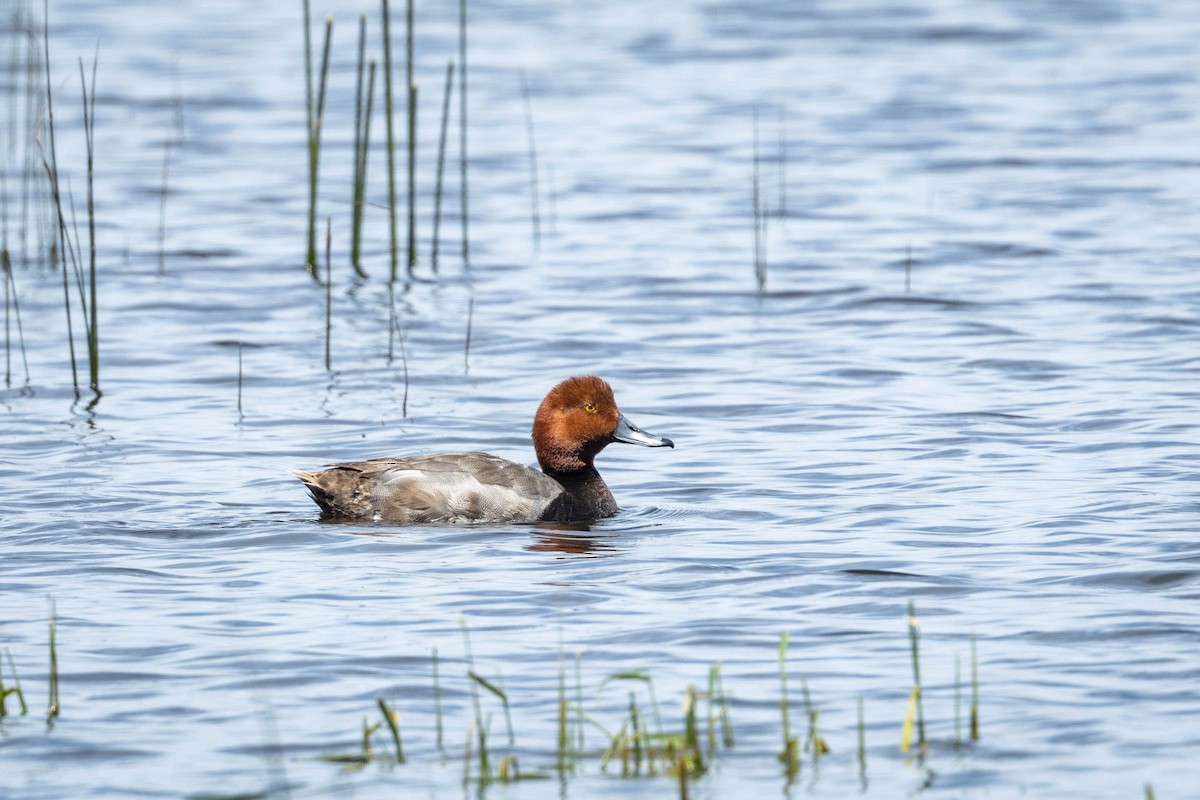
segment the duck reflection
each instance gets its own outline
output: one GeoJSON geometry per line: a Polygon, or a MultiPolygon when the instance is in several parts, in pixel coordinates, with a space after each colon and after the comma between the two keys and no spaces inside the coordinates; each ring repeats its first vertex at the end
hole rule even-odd
{"type": "Polygon", "coordinates": [[[591,535],[591,525],[586,522],[541,522],[532,526],[533,541],[526,545],[526,550],[537,552],[557,552],[573,555],[582,555],[592,557],[602,557],[612,555],[620,551],[615,545],[597,535],[591,535]]]}

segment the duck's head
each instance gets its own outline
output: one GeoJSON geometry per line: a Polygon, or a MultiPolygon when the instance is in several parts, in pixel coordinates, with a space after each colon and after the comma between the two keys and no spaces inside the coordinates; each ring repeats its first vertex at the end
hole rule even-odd
{"type": "Polygon", "coordinates": [[[545,472],[570,473],[592,466],[595,456],[611,442],[621,442],[651,447],[673,447],[673,441],[643,431],[626,419],[620,412],[609,384],[596,376],[580,376],[567,379],[555,386],[541,403],[533,422],[533,441],[539,463],[545,472]]]}

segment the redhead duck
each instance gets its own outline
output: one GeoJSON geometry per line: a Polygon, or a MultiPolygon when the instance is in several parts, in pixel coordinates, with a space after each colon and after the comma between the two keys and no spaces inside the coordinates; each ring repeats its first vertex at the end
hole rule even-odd
{"type": "Polygon", "coordinates": [[[619,507],[594,465],[594,458],[611,442],[673,448],[673,441],[644,432],[620,414],[610,385],[596,376],[571,377],[555,386],[543,400],[535,416],[531,435],[541,471],[482,452],[422,455],[333,464],[319,473],[294,471],[326,516],[412,524],[421,523],[484,523],[589,520],[613,516],[619,507]]]}

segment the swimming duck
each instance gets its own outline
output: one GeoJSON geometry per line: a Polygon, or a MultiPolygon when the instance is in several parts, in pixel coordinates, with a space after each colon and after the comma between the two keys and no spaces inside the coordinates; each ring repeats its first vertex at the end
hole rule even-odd
{"type": "Polygon", "coordinates": [[[486,523],[589,520],[613,516],[619,507],[594,465],[594,458],[611,442],[673,448],[673,441],[644,432],[620,414],[610,384],[595,376],[578,376],[562,381],[546,395],[535,416],[531,435],[541,471],[489,454],[476,452],[422,455],[333,464],[321,472],[293,471],[326,516],[400,523],[486,523]]]}

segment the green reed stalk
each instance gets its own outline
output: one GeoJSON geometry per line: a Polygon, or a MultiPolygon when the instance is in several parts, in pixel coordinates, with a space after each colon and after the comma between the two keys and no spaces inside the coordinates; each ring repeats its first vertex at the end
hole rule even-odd
{"type": "Polygon", "coordinates": [[[8,248],[4,248],[0,253],[0,263],[3,267],[5,286],[5,333],[6,365],[5,380],[6,386],[11,386],[10,325],[9,309],[11,300],[12,317],[15,321],[22,362],[25,375],[25,383],[29,384],[30,378],[17,290],[15,284],[15,276],[8,248]]]}
{"type": "Polygon", "coordinates": [[[787,213],[787,176],[788,144],[786,110],[781,107],[779,113],[778,172],[779,186],[779,206],[778,213],[781,219],[785,218],[787,213]]]}
{"type": "Polygon", "coordinates": [[[820,736],[818,731],[819,711],[811,701],[806,677],[801,676],[802,695],[808,720],[807,742],[815,763],[815,761],[829,752],[829,748],[825,740],[820,736]]]}
{"type": "Polygon", "coordinates": [[[560,645],[559,660],[558,691],[558,725],[556,755],[557,771],[561,779],[565,777],[567,761],[568,737],[568,705],[565,686],[565,660],[560,645]]]}
{"type": "Polygon", "coordinates": [[[383,28],[385,103],[388,175],[388,192],[390,259],[390,275],[389,282],[394,283],[397,277],[398,259],[398,243],[396,207],[395,153],[393,106],[392,63],[390,29],[389,0],[382,0],[382,22],[383,28]]]}
{"type": "Polygon", "coordinates": [[[531,218],[535,250],[540,250],[541,241],[537,160],[531,99],[525,72],[521,68],[520,73],[520,84],[525,113],[525,118],[529,153],[531,204],[531,218]]]}
{"type": "MultiPolygon", "coordinates": [[[[315,279],[319,277],[316,246],[316,216],[318,187],[320,146],[333,24],[332,16],[326,18],[323,50],[315,109],[310,108],[308,123],[309,189],[308,238],[306,261],[306,268],[315,279]]],[[[311,64],[308,72],[311,81],[311,64]]],[[[307,15],[307,1],[305,7],[307,15]]]]}
{"type": "MultiPolygon", "coordinates": [[[[470,687],[474,710],[475,722],[474,726],[478,739],[480,750],[479,756],[480,762],[480,785],[484,786],[490,779],[490,771],[486,741],[487,733],[483,719],[477,681],[472,680],[470,687]]],[[[470,642],[469,628],[465,616],[460,615],[460,626],[463,634],[465,660],[468,668],[468,676],[474,675],[474,665],[470,642]]],[[[464,783],[469,775],[469,765],[464,775],[464,783]]]]}
{"type": "Polygon", "coordinates": [[[331,341],[332,289],[331,258],[331,218],[327,218],[327,228],[325,246],[326,272],[325,291],[325,367],[327,371],[331,370],[331,341]]]}
{"type": "Polygon", "coordinates": [[[86,320],[89,363],[90,386],[97,400],[101,394],[99,386],[99,357],[98,334],[96,247],[94,192],[94,135],[95,113],[95,88],[98,54],[93,58],[90,93],[84,72],[83,60],[79,60],[83,105],[83,115],[86,150],[87,174],[87,203],[89,246],[89,278],[86,320]]]}
{"type": "Polygon", "coordinates": [[[44,0],[43,37],[46,96],[46,113],[49,147],[49,154],[42,150],[42,162],[47,174],[52,199],[57,215],[57,234],[59,245],[58,251],[63,260],[63,292],[73,386],[76,398],[79,397],[78,373],[74,339],[68,276],[66,266],[66,255],[67,228],[62,208],[62,202],[57,170],[55,136],[50,69],[48,20],[49,16],[48,0],[44,0]]]}
{"type": "Polygon", "coordinates": [[[408,268],[410,278],[417,263],[417,255],[415,233],[415,192],[417,105],[417,86],[414,81],[413,69],[414,55],[414,15],[413,0],[407,0],[406,7],[406,82],[408,89],[408,268]]]}
{"type": "Polygon", "coordinates": [[[447,67],[446,79],[443,100],[436,175],[433,225],[431,251],[431,267],[435,274],[438,268],[438,259],[440,236],[441,205],[443,193],[444,169],[451,94],[452,90],[455,65],[453,60],[449,60],[447,67]]]}
{"type": "Polygon", "coordinates": [[[581,663],[582,659],[582,652],[577,649],[574,660],[576,685],[576,729],[577,733],[575,745],[571,757],[572,769],[574,766],[576,753],[583,753],[585,745],[585,713],[583,709],[583,688],[581,663]]]}
{"type": "Polygon", "coordinates": [[[57,622],[55,601],[51,597],[50,602],[49,637],[49,676],[48,680],[49,694],[47,717],[47,723],[52,724],[53,719],[60,715],[58,659],[56,641],[57,622]]]}
{"type": "Polygon", "coordinates": [[[919,669],[919,631],[913,602],[909,600],[908,605],[908,624],[912,661],[914,684],[913,692],[916,699],[918,743],[919,752],[923,754],[927,748],[923,715],[923,705],[921,695],[921,683],[919,669]]]}
{"type": "Polygon", "coordinates": [[[1145,800],[1155,800],[1155,795],[1151,782],[1144,783],[1144,796],[1145,800]]]}
{"type": "Polygon", "coordinates": [[[865,730],[864,705],[863,696],[858,696],[857,711],[857,730],[858,760],[861,785],[865,788],[867,784],[867,764],[865,730]]]}
{"type": "Polygon", "coordinates": [[[468,316],[465,341],[464,350],[464,374],[469,373],[469,354],[471,342],[474,299],[469,297],[468,310],[468,316]]]}
{"type": "Polygon", "coordinates": [[[5,647],[4,654],[8,661],[14,684],[12,688],[6,689],[3,684],[2,675],[2,669],[0,669],[0,718],[8,714],[5,705],[8,695],[15,695],[19,701],[22,715],[28,715],[28,708],[20,682],[17,670],[9,649],[5,647]]]}
{"type": "Polygon", "coordinates": [[[797,737],[791,736],[790,732],[786,669],[786,653],[789,635],[786,631],[781,634],[778,652],[778,667],[781,689],[780,701],[783,741],[783,747],[777,758],[784,764],[786,776],[790,782],[799,770],[799,742],[797,737]]]}
{"type": "Polygon", "coordinates": [[[980,725],[979,714],[979,691],[977,663],[976,640],[975,634],[972,634],[970,639],[971,649],[971,671],[972,681],[970,719],[970,739],[976,742],[980,737],[979,729],[980,725]]]}
{"type": "Polygon", "coordinates": [[[608,683],[615,680],[629,680],[642,682],[646,685],[649,698],[654,712],[657,734],[661,736],[663,732],[661,713],[654,689],[652,677],[645,670],[628,670],[611,674],[604,678],[597,688],[597,692],[608,683]]]}
{"type": "Polygon", "coordinates": [[[241,342],[238,342],[238,365],[237,388],[237,408],[239,419],[243,416],[242,394],[243,390],[243,346],[241,342]]]}
{"type": "Polygon", "coordinates": [[[754,268],[757,291],[761,293],[765,290],[767,272],[765,250],[766,217],[761,197],[758,110],[755,106],[753,113],[752,181],[752,219],[754,230],[754,268]]]}
{"type": "Polygon", "coordinates": [[[361,265],[360,255],[361,243],[361,231],[364,208],[365,180],[370,114],[370,103],[373,92],[375,62],[371,60],[369,85],[365,104],[363,90],[367,20],[365,14],[360,14],[356,79],[355,108],[354,154],[352,215],[350,259],[355,272],[361,277],[367,277],[361,265]]]}
{"type": "Polygon", "coordinates": [[[157,237],[157,260],[159,275],[165,274],[165,228],[169,175],[173,138],[167,136],[164,141],[164,148],[161,180],[159,194],[159,215],[157,237]]]}
{"type": "Polygon", "coordinates": [[[383,698],[378,698],[377,703],[391,734],[396,752],[397,763],[402,764],[406,763],[401,738],[397,721],[398,714],[386,704],[383,698]]]}
{"type": "Polygon", "coordinates": [[[955,678],[954,701],[954,733],[953,746],[956,751],[960,749],[962,745],[961,726],[962,715],[961,714],[961,699],[962,695],[961,688],[961,660],[960,656],[957,652],[955,655],[955,678]]]}
{"type": "Polygon", "coordinates": [[[510,748],[514,746],[515,740],[508,700],[507,695],[501,687],[489,681],[481,676],[473,670],[469,670],[467,676],[499,698],[502,704],[505,716],[510,748]]]}
{"type": "Polygon", "coordinates": [[[468,160],[467,111],[467,23],[466,0],[459,0],[459,69],[460,81],[459,102],[460,106],[459,155],[460,177],[461,235],[462,253],[464,268],[469,266],[468,160]]]}
{"type": "Polygon", "coordinates": [[[443,726],[442,715],[441,694],[439,682],[438,661],[438,652],[436,647],[433,647],[432,654],[433,694],[436,724],[436,743],[439,750],[443,750],[443,726]]]}
{"type": "Polygon", "coordinates": [[[913,261],[912,262],[911,242],[906,242],[905,271],[905,294],[910,293],[911,287],[911,276],[913,261]]]}

